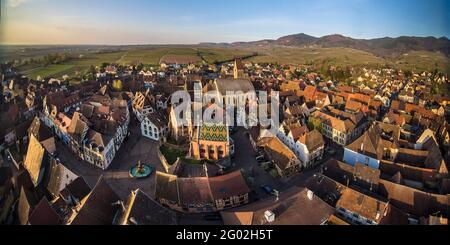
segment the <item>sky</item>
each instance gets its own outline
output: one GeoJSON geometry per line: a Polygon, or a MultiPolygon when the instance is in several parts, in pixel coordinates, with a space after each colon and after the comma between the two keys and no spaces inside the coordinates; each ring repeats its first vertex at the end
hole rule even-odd
{"type": "Polygon", "coordinates": [[[318,37],[331,34],[340,34],[356,38],[370,38],[408,36],[421,36],[450,37],[450,0],[267,0],[94,0],[1,0],[0,43],[7,44],[109,44],[113,45],[136,44],[194,44],[202,42],[221,42],[254,41],[264,39],[275,39],[285,35],[303,33],[318,37]]]}

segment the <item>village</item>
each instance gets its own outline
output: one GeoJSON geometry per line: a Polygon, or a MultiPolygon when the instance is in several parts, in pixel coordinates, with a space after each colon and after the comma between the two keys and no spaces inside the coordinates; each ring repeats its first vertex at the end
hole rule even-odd
{"type": "MultiPolygon", "coordinates": [[[[52,78],[36,80],[26,77],[5,64],[1,65],[1,76],[0,181],[0,224],[43,225],[171,225],[178,224],[259,225],[448,225],[450,178],[448,172],[450,157],[450,137],[449,133],[450,97],[446,94],[439,94],[437,88],[449,86],[448,75],[434,71],[412,72],[389,68],[348,67],[344,69],[331,66],[324,72],[313,66],[248,62],[240,57],[231,62],[216,64],[200,64],[175,56],[162,58],[159,67],[106,64],[92,68],[91,78],[76,84],[52,78]],[[240,98],[227,96],[226,92],[279,92],[279,128],[270,128],[259,125],[250,128],[216,124],[195,125],[191,113],[177,114],[177,103],[172,103],[171,96],[178,91],[186,91],[194,102],[194,87],[200,87],[203,93],[213,93],[219,101],[236,100],[240,98]],[[177,118],[187,119],[182,125],[177,118]]],[[[209,103],[200,109],[214,108],[214,103],[209,103]]]]}

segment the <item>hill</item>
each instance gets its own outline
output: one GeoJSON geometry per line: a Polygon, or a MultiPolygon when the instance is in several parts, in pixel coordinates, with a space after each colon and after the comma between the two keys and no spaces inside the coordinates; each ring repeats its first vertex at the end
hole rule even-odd
{"type": "Polygon", "coordinates": [[[248,48],[249,47],[269,47],[278,46],[301,47],[332,48],[338,47],[343,48],[348,48],[366,51],[378,56],[384,57],[395,58],[405,53],[413,51],[421,51],[438,52],[443,54],[448,57],[450,54],[450,40],[445,37],[438,38],[432,37],[413,37],[403,36],[395,38],[388,37],[372,39],[356,39],[337,34],[329,35],[318,38],[302,33],[298,34],[290,35],[274,40],[264,40],[249,42],[240,42],[228,44],[231,46],[248,48]]]}

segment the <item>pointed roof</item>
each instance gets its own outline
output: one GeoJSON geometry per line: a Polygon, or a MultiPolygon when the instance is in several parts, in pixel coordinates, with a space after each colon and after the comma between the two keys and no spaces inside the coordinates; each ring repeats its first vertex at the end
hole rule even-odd
{"type": "Polygon", "coordinates": [[[384,149],[381,142],[381,131],[378,126],[373,126],[368,130],[360,137],[352,143],[345,147],[355,152],[357,152],[366,155],[375,159],[380,159],[382,158],[383,150],[384,149]]]}
{"type": "Polygon", "coordinates": [[[224,199],[235,196],[240,196],[250,192],[250,189],[240,171],[236,171],[225,175],[209,178],[209,183],[212,195],[215,201],[216,200],[224,199]]]}
{"type": "Polygon", "coordinates": [[[313,100],[314,97],[316,93],[317,89],[315,86],[309,86],[309,85],[305,87],[304,92],[304,96],[306,100],[306,101],[310,101],[313,100]]]}
{"type": "Polygon", "coordinates": [[[244,68],[244,64],[243,66],[242,60],[241,58],[237,58],[236,60],[235,58],[235,64],[234,62],[235,69],[239,70],[243,70],[244,68]]]}
{"type": "Polygon", "coordinates": [[[210,187],[208,177],[197,177],[195,178],[177,178],[177,183],[179,194],[179,201],[181,205],[188,205],[197,204],[201,205],[214,203],[214,201],[210,187]]]}
{"type": "Polygon", "coordinates": [[[211,141],[224,142],[228,142],[228,127],[225,125],[212,124],[212,125],[203,124],[200,128],[199,131],[199,140],[211,141]]]}
{"type": "Polygon", "coordinates": [[[177,218],[175,212],[172,211],[162,206],[151,198],[145,193],[138,189],[139,190],[132,191],[125,203],[126,210],[122,213],[118,219],[118,224],[121,225],[177,225],[177,218]]]}
{"type": "Polygon", "coordinates": [[[337,201],[336,207],[341,207],[346,209],[354,213],[356,213],[363,217],[379,223],[383,218],[387,212],[388,207],[388,203],[379,200],[354,190],[350,188],[346,188],[343,192],[338,202],[337,201]]]}
{"type": "Polygon", "coordinates": [[[329,205],[316,195],[313,195],[311,199],[308,197],[309,189],[305,188],[293,187],[281,193],[278,199],[271,197],[240,207],[229,210],[223,211],[221,213],[225,225],[309,225],[319,225],[325,222],[334,213],[334,208],[329,205]],[[275,222],[269,223],[265,217],[265,211],[270,211],[275,214],[275,222]],[[316,210],[313,212],[310,210],[316,210]]]}
{"type": "Polygon", "coordinates": [[[86,197],[91,191],[91,189],[85,181],[83,177],[80,176],[73,181],[69,184],[60,192],[60,196],[65,197],[63,198],[68,199],[69,197],[70,196],[77,199],[79,201],[86,197]]]}
{"type": "Polygon", "coordinates": [[[83,140],[83,139],[85,135],[83,134],[87,131],[88,127],[87,123],[85,122],[83,118],[84,118],[79,112],[75,112],[72,118],[71,123],[67,130],[69,134],[71,134],[75,139],[79,141],[83,140]]]}
{"type": "Polygon", "coordinates": [[[24,164],[24,166],[27,170],[29,173],[33,183],[35,187],[36,186],[40,183],[43,177],[43,172],[45,168],[44,162],[45,160],[46,153],[44,148],[33,135],[31,135],[27,153],[24,164]]]}
{"type": "Polygon", "coordinates": [[[35,206],[38,203],[35,196],[33,192],[28,190],[23,187],[20,190],[19,200],[18,203],[17,210],[19,222],[22,226],[28,224],[29,216],[35,206]]]}
{"type": "Polygon", "coordinates": [[[42,198],[40,202],[38,204],[34,209],[29,218],[29,224],[32,225],[56,225],[60,224],[60,218],[53,208],[50,205],[46,198],[42,198]]]}
{"type": "Polygon", "coordinates": [[[119,197],[110,186],[102,176],[99,180],[89,195],[85,199],[85,200],[76,216],[70,224],[75,225],[112,225],[114,219],[116,215],[119,210],[119,205],[113,205],[119,201],[121,201],[119,197]]]}
{"type": "Polygon", "coordinates": [[[262,138],[258,143],[258,145],[264,147],[264,150],[270,160],[274,162],[280,169],[285,170],[288,165],[292,159],[297,159],[296,155],[283,143],[276,137],[265,137],[267,138],[262,138]]]}
{"type": "Polygon", "coordinates": [[[52,134],[50,131],[47,127],[42,124],[41,120],[37,117],[35,117],[32,122],[29,129],[28,130],[29,133],[34,135],[38,141],[42,142],[54,136],[52,134]]]}
{"type": "Polygon", "coordinates": [[[319,148],[324,146],[325,143],[322,134],[316,129],[312,131],[304,134],[304,135],[299,138],[299,142],[300,142],[306,146],[309,152],[312,152],[319,148]]]}
{"type": "Polygon", "coordinates": [[[175,175],[168,174],[157,171],[156,173],[155,190],[155,194],[156,198],[162,198],[173,202],[178,203],[179,199],[178,192],[177,180],[177,176],[175,175]]]}

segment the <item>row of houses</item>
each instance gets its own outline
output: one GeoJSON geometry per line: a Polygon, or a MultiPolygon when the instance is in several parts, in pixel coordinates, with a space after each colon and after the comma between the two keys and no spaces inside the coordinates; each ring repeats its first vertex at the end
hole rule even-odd
{"type": "Polygon", "coordinates": [[[250,190],[245,180],[240,171],[236,171],[228,174],[208,177],[208,174],[203,174],[191,176],[186,176],[180,177],[174,174],[158,172],[156,174],[156,179],[155,196],[156,200],[164,206],[180,212],[197,213],[210,212],[214,212],[239,206],[249,203],[249,196],[250,190]]]}
{"type": "Polygon", "coordinates": [[[431,129],[426,129],[414,144],[402,138],[402,129],[398,126],[380,122],[376,122],[359,138],[349,145],[345,147],[343,161],[353,166],[358,163],[364,164],[372,168],[381,170],[383,174],[395,179],[399,183],[421,190],[434,190],[443,193],[448,193],[448,169],[434,133],[431,129]]]}
{"type": "Polygon", "coordinates": [[[97,93],[82,103],[79,99],[68,97],[64,97],[63,91],[48,95],[44,100],[44,108],[41,119],[63,143],[67,145],[76,156],[104,170],[108,168],[113,160],[116,153],[129,133],[130,114],[127,101],[120,98],[111,98],[106,91],[106,86],[97,93]]]}

